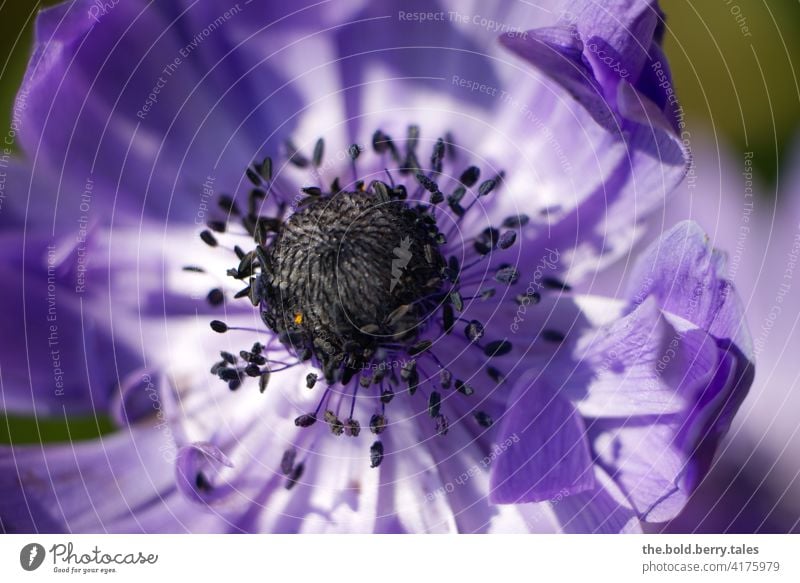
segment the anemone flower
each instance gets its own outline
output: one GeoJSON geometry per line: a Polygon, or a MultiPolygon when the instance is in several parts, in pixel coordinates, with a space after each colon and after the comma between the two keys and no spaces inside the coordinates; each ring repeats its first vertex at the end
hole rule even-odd
{"type": "Polygon", "coordinates": [[[459,4],[327,2],[321,4],[137,2],[104,5],[78,0],[39,14],[35,49],[20,95],[19,139],[26,156],[10,161],[7,256],[9,342],[3,353],[4,409],[36,416],[110,412],[118,430],[87,442],[12,447],[3,449],[0,506],[3,528],[10,531],[459,532],[565,531],[620,532],[675,516],[705,471],[752,379],[752,353],[734,289],[723,273],[724,258],[693,223],[679,223],[641,256],[621,300],[576,293],[573,287],[628,251],[642,221],[684,177],[688,154],[678,135],[682,121],[660,45],[664,24],[656,2],[572,2],[535,7],[513,2],[478,13],[459,4]]]}
{"type": "Polygon", "coordinates": [[[756,156],[752,151],[736,151],[700,128],[695,128],[693,144],[693,178],[677,189],[662,217],[668,222],[678,217],[690,217],[704,228],[715,246],[731,250],[726,276],[733,281],[746,308],[746,317],[754,335],[753,349],[758,365],[751,390],[719,451],[718,458],[688,510],[664,528],[672,532],[796,532],[800,523],[800,489],[796,461],[800,452],[800,438],[794,414],[798,405],[797,368],[792,359],[798,344],[798,317],[800,306],[793,291],[800,245],[798,227],[800,220],[800,176],[794,163],[800,154],[797,143],[786,155],[788,172],[782,166],[773,194],[755,170],[756,156]]]}

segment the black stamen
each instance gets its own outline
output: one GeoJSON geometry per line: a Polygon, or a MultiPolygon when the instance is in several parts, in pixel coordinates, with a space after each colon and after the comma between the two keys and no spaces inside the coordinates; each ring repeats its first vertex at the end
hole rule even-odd
{"type": "Polygon", "coordinates": [[[572,287],[560,280],[556,278],[552,277],[545,277],[541,279],[541,284],[545,287],[549,289],[567,292],[571,291],[572,287]]]}
{"type": "Polygon", "coordinates": [[[467,188],[471,187],[476,184],[480,176],[480,169],[475,166],[470,166],[460,175],[459,181],[467,188]]]}
{"type": "Polygon", "coordinates": [[[213,320],[209,323],[212,330],[218,333],[225,333],[229,329],[227,325],[223,322],[218,320],[213,320]]]}
{"type": "Polygon", "coordinates": [[[560,343],[565,340],[565,335],[560,332],[556,330],[550,329],[546,329],[541,332],[541,336],[544,340],[549,342],[560,343]]]}
{"type": "Polygon", "coordinates": [[[503,356],[507,354],[511,351],[513,347],[512,343],[506,340],[500,340],[491,342],[485,347],[484,352],[487,357],[503,356]]]}
{"type": "Polygon", "coordinates": [[[518,215],[510,216],[505,219],[502,224],[503,227],[511,229],[516,229],[521,227],[527,225],[530,219],[527,215],[523,214],[518,215]]]}
{"type": "Polygon", "coordinates": [[[217,306],[221,305],[224,301],[224,296],[223,291],[219,288],[215,288],[210,290],[207,296],[207,300],[209,304],[213,306],[217,306]]]}
{"type": "Polygon", "coordinates": [[[314,424],[318,420],[314,414],[304,414],[297,417],[294,422],[296,426],[304,428],[309,427],[314,424]]]}
{"type": "Polygon", "coordinates": [[[216,239],[212,233],[208,230],[203,230],[200,234],[201,240],[209,246],[211,247],[215,247],[219,244],[216,239]]]}
{"type": "Polygon", "coordinates": [[[318,168],[321,165],[324,153],[324,140],[321,138],[319,138],[316,143],[314,149],[312,162],[313,166],[318,168]]]}
{"type": "Polygon", "coordinates": [[[304,464],[300,463],[295,466],[293,471],[287,480],[285,487],[287,490],[291,490],[298,482],[302,475],[304,470],[304,464]]]}
{"type": "Polygon", "coordinates": [[[488,428],[492,426],[493,422],[492,417],[488,414],[482,411],[478,411],[473,414],[476,420],[481,427],[488,428]]]}
{"type": "Polygon", "coordinates": [[[370,420],[370,429],[374,434],[378,435],[383,432],[386,428],[388,424],[387,418],[381,414],[373,414],[370,420]]]}
{"type": "Polygon", "coordinates": [[[455,382],[455,387],[457,391],[466,396],[470,396],[474,394],[475,390],[472,386],[462,381],[457,379],[455,382]]]}
{"type": "Polygon", "coordinates": [[[517,282],[520,276],[519,271],[515,267],[511,266],[502,266],[496,273],[494,279],[500,283],[507,285],[512,285],[517,282]]]}
{"type": "Polygon", "coordinates": [[[439,417],[441,406],[441,395],[437,392],[433,391],[429,396],[428,409],[429,415],[433,418],[439,417]]]}
{"type": "Polygon", "coordinates": [[[345,435],[353,437],[358,437],[361,430],[359,422],[357,420],[350,418],[345,423],[345,435]]]}
{"type": "Polygon", "coordinates": [[[296,451],[293,447],[284,452],[282,458],[280,466],[281,470],[284,475],[290,475],[294,468],[294,464],[296,457],[296,451]]]}
{"type": "Polygon", "coordinates": [[[482,338],[484,334],[484,328],[480,321],[475,320],[471,320],[467,325],[465,329],[465,333],[467,338],[472,342],[476,342],[482,338]]]}
{"type": "Polygon", "coordinates": [[[379,440],[373,443],[370,449],[370,458],[371,468],[377,468],[381,463],[383,458],[384,452],[383,444],[379,440]]]}

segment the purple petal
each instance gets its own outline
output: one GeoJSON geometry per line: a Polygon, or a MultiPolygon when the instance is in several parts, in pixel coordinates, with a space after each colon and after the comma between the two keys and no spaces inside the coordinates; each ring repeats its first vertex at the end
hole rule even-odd
{"type": "Polygon", "coordinates": [[[573,357],[576,361],[572,369],[578,371],[587,366],[591,369],[591,378],[586,385],[576,384],[568,378],[563,381],[565,389],[583,415],[593,417],[622,417],[632,415],[661,415],[686,411],[699,386],[704,386],[711,380],[718,359],[718,347],[712,339],[700,330],[679,329],[667,320],[653,300],[648,300],[628,315],[586,337],[573,357]]]}
{"type": "Polygon", "coordinates": [[[213,514],[203,513],[176,492],[173,469],[175,446],[169,432],[152,426],[142,426],[89,442],[61,445],[0,447],[0,488],[4,494],[0,499],[0,528],[8,532],[211,532],[226,530],[226,524],[213,514]]]}
{"type": "Polygon", "coordinates": [[[551,503],[561,525],[563,531],[567,533],[600,534],[634,533],[641,532],[637,515],[624,495],[620,491],[617,485],[600,469],[595,469],[596,487],[586,491],[571,495],[559,493],[552,499],[551,503]]]}
{"type": "MultiPolygon", "coordinates": [[[[230,47],[224,31],[210,26],[214,21],[190,24],[190,13],[165,3],[122,2],[98,17],[94,1],[79,0],[42,11],[37,18],[34,52],[20,94],[26,101],[20,136],[24,150],[34,157],[36,173],[50,165],[58,177],[58,203],[47,196],[47,218],[64,215],[65,221],[77,216],[79,204],[73,198],[90,179],[95,183],[92,213],[110,210],[118,196],[116,211],[150,212],[191,221],[197,214],[198,194],[209,175],[233,189],[265,139],[272,135],[277,143],[291,113],[297,110],[296,96],[290,89],[278,90],[285,84],[268,64],[251,70],[241,70],[235,56],[228,57],[230,47]]],[[[247,18],[244,7],[225,18],[247,18]]],[[[221,15],[231,8],[215,3],[221,15]]]]}
{"type": "Polygon", "coordinates": [[[84,262],[92,243],[76,243],[74,239],[63,241],[29,235],[27,239],[20,233],[8,233],[2,238],[3,260],[0,270],[0,287],[4,301],[4,333],[2,337],[3,401],[5,409],[24,414],[63,415],[64,411],[81,414],[105,410],[117,382],[117,375],[141,366],[141,358],[125,346],[116,344],[95,304],[92,296],[84,291],[79,269],[84,262]]]}
{"type": "Polygon", "coordinates": [[[752,361],[753,353],[749,334],[744,323],[743,308],[732,284],[726,277],[726,256],[712,247],[707,236],[695,222],[686,221],[677,225],[664,235],[645,252],[632,271],[625,296],[636,305],[649,295],[655,297],[662,309],[689,321],[718,339],[737,347],[747,359],[752,361]]]}
{"type": "Polygon", "coordinates": [[[582,420],[569,401],[549,389],[547,383],[528,373],[514,388],[508,403],[508,410],[500,425],[495,445],[500,452],[492,465],[490,499],[494,503],[510,504],[548,500],[559,493],[572,494],[589,489],[594,485],[592,462],[582,420]]]}

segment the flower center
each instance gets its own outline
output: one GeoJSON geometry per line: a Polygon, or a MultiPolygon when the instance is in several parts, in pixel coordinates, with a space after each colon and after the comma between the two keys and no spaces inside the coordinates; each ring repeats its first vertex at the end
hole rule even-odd
{"type": "MultiPolygon", "coordinates": [[[[312,184],[300,189],[304,196],[288,197],[273,177],[271,158],[247,168],[247,177],[253,184],[244,214],[231,196],[220,196],[219,204],[227,219],[210,223],[200,236],[209,246],[218,247],[217,233],[230,233],[229,219],[237,218],[254,248],[247,252],[237,245],[233,247],[238,263],[227,275],[247,285],[233,297],[249,298],[269,330],[297,359],[293,364],[272,359],[270,341],[234,355],[224,352],[211,371],[236,391],[247,377],[258,378],[260,391],[266,391],[272,373],[308,362],[322,373],[326,384],[315,410],[297,416],[295,425],[305,429],[322,420],[334,435],[360,436],[362,424],[377,436],[391,427],[388,405],[399,392],[420,403],[440,436],[448,433],[450,399],[469,398],[481,388],[491,391],[504,381],[504,374],[489,361],[513,350],[509,338],[490,338],[481,321],[467,316],[470,304],[494,299],[496,286],[514,286],[520,275],[515,266],[496,262],[488,273],[485,263],[513,245],[529,217],[515,214],[457,244],[449,241],[476,203],[495,192],[504,180],[502,174],[481,181],[478,167],[454,168],[454,147],[450,136],[435,141],[428,168],[423,168],[418,156],[419,128],[410,125],[405,141],[399,145],[379,129],[371,141],[379,163],[372,168],[387,180],[359,180],[358,165],[363,149],[355,144],[348,149],[353,177],[352,188],[342,188],[338,177],[327,187],[319,183],[324,144],[320,138],[310,158],[288,143],[287,164],[311,170],[312,184]],[[459,378],[439,353],[439,341],[448,338],[474,351],[488,377],[483,387],[473,377],[459,378]],[[269,199],[275,200],[273,216],[263,216],[260,210],[269,199]],[[295,211],[285,217],[288,205],[295,211]]],[[[290,488],[298,481],[304,465],[291,448],[280,462],[290,488]]],[[[492,414],[469,404],[472,420],[484,429],[493,425],[492,414]]],[[[384,447],[379,436],[368,451],[371,465],[377,468],[384,456],[384,447]]],[[[520,305],[537,304],[541,296],[529,287],[515,298],[520,305]]],[[[208,301],[217,306],[227,301],[221,287],[210,291],[208,301]]],[[[317,387],[318,373],[309,371],[305,384],[310,389],[317,387]]],[[[215,319],[211,328],[221,334],[231,328],[215,319]]],[[[541,337],[554,343],[564,336],[541,337]]],[[[464,419],[463,406],[456,417],[464,419]]]]}
{"type": "Polygon", "coordinates": [[[297,354],[315,357],[328,383],[341,381],[377,358],[385,357],[383,346],[416,341],[424,328],[425,321],[440,301],[445,261],[439,250],[440,232],[424,206],[413,208],[402,201],[392,198],[388,187],[383,185],[377,188],[384,196],[363,192],[344,192],[328,196],[316,196],[302,209],[289,217],[265,252],[266,263],[263,273],[265,288],[261,311],[264,322],[297,354]]]}

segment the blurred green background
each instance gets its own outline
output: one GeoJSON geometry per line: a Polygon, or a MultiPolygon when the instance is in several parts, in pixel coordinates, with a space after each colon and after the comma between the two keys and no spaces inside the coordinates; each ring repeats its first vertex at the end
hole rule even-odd
{"type": "MultiPolygon", "coordinates": [[[[800,64],[800,0],[662,0],[661,4],[667,15],[668,30],[665,44],[673,69],[675,81],[692,133],[713,132],[739,150],[753,151],[756,169],[767,184],[774,184],[779,167],[800,126],[800,94],[796,64],[800,64]]],[[[16,0],[0,0],[0,64],[0,109],[4,134],[9,122],[11,104],[24,72],[30,49],[32,24],[36,13],[41,7],[56,3],[16,0]]],[[[11,417],[0,420],[0,442],[9,443],[9,432],[13,427],[14,441],[36,443],[42,440],[72,440],[91,437],[110,430],[112,426],[108,419],[36,420],[11,417]]]]}

